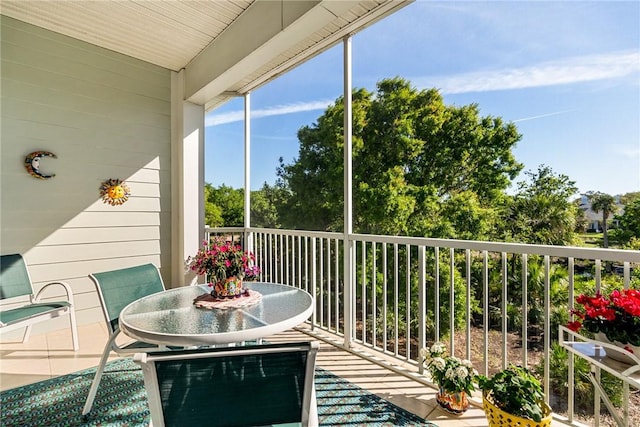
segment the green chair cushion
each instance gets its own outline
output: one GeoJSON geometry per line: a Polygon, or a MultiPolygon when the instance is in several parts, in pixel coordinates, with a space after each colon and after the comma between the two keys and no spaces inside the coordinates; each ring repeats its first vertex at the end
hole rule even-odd
{"type": "Polygon", "coordinates": [[[69,303],[65,301],[61,301],[57,302],[52,302],[32,304],[0,312],[0,322],[7,325],[32,318],[34,318],[49,312],[53,313],[62,309],[70,307],[69,303]]]}

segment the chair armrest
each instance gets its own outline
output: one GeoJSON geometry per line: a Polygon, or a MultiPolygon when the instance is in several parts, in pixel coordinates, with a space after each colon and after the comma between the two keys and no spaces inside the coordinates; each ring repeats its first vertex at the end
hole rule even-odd
{"type": "Polygon", "coordinates": [[[73,294],[72,290],[69,284],[65,282],[57,281],[59,282],[51,282],[44,285],[31,299],[32,303],[36,303],[39,302],[45,289],[46,289],[54,285],[62,286],[65,291],[67,297],[67,301],[73,306],[74,305],[73,294]]]}

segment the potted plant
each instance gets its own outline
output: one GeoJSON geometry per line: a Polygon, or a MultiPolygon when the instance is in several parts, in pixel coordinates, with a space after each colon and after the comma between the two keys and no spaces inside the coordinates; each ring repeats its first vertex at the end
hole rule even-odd
{"type": "Polygon", "coordinates": [[[245,291],[242,287],[243,280],[252,280],[256,278],[260,271],[259,267],[254,264],[255,258],[253,253],[242,250],[241,246],[226,240],[222,237],[214,237],[211,242],[204,241],[202,246],[194,256],[187,259],[188,268],[200,275],[205,275],[209,286],[214,289],[210,292],[214,298],[231,298],[241,296],[245,291]]]}
{"type": "Polygon", "coordinates": [[[444,409],[449,412],[456,414],[462,414],[468,409],[469,405],[468,397],[475,389],[474,380],[478,374],[469,360],[458,358],[454,356],[446,356],[446,347],[442,342],[437,342],[430,347],[421,349],[420,354],[424,362],[427,369],[430,373],[433,381],[438,385],[439,391],[436,397],[437,403],[444,409]]]}
{"type": "MultiPolygon", "coordinates": [[[[579,319],[570,323],[566,326],[575,332],[579,332],[582,328],[594,334],[597,340],[613,344],[623,348],[628,352],[640,357],[640,290],[630,289],[626,290],[613,290],[607,298],[598,292],[593,296],[583,294],[577,297],[576,302],[580,305],[571,312],[579,319]]],[[[624,361],[628,360],[623,353],[610,352],[609,356],[624,361]]]]}
{"type": "Polygon", "coordinates": [[[510,364],[507,368],[496,373],[490,378],[483,375],[478,375],[478,386],[483,392],[483,407],[490,427],[501,426],[538,427],[547,427],[551,425],[551,409],[544,401],[544,394],[540,382],[528,369],[510,364]]]}

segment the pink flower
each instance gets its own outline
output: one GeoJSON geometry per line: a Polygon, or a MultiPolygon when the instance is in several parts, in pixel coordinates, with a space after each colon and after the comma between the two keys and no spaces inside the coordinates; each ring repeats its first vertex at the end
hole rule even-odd
{"type": "Polygon", "coordinates": [[[259,267],[252,264],[256,257],[251,253],[243,251],[241,246],[225,240],[223,237],[214,237],[210,243],[204,241],[202,246],[194,256],[187,259],[187,266],[190,270],[195,272],[200,275],[206,275],[209,282],[218,282],[234,276],[242,278],[246,275],[250,275],[252,279],[256,278],[260,271],[259,267]]]}

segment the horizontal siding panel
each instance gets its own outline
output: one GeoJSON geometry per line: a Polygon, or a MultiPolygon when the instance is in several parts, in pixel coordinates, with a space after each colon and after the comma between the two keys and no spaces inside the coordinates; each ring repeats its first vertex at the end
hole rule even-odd
{"type": "MultiPolygon", "coordinates": [[[[77,60],[78,55],[67,49],[65,44],[53,44],[46,51],[42,49],[36,49],[29,45],[25,46],[18,41],[13,42],[3,38],[3,57],[6,48],[6,56],[11,58],[11,61],[32,68],[47,70],[53,73],[64,75],[72,74],[77,76],[80,81],[99,86],[109,86],[124,89],[151,97],[166,99],[170,93],[170,85],[167,81],[170,74],[168,70],[156,74],[146,71],[127,67],[120,61],[110,61],[111,68],[86,63],[77,60]],[[144,78],[149,75],[149,79],[144,78]]],[[[21,32],[17,37],[25,35],[25,41],[29,41],[28,33],[21,32]]]]}
{"type": "MultiPolygon", "coordinates": [[[[170,115],[169,104],[153,105],[145,108],[134,101],[139,100],[149,100],[150,98],[141,97],[137,95],[131,95],[131,105],[116,102],[121,98],[127,95],[109,88],[104,88],[105,101],[96,105],[96,100],[101,94],[92,93],[90,97],[85,93],[76,95],[58,90],[49,90],[46,85],[39,85],[27,84],[6,78],[3,87],[3,95],[5,103],[15,102],[19,99],[24,102],[47,106],[69,112],[78,112],[94,114],[129,121],[134,120],[147,125],[161,127],[166,127],[166,120],[170,115]],[[117,110],[113,109],[115,105],[119,105],[117,110]]],[[[161,102],[153,100],[154,104],[161,102]]]]}
{"type": "MultiPolygon", "coordinates": [[[[3,227],[9,224],[38,224],[48,219],[54,224],[59,223],[58,227],[76,228],[99,227],[112,227],[123,226],[127,227],[136,226],[160,226],[160,217],[159,213],[136,212],[121,212],[123,211],[105,213],[99,212],[66,212],[62,211],[48,212],[22,211],[3,211],[3,227]]],[[[7,242],[3,241],[3,251],[9,246],[7,242]]]]}
{"type": "MultiPolygon", "coordinates": [[[[95,116],[101,117],[108,121],[118,120],[124,123],[132,123],[147,126],[167,128],[167,121],[171,115],[167,109],[159,109],[155,111],[151,109],[144,109],[134,105],[129,106],[112,102],[104,102],[96,105],[96,100],[85,96],[70,96],[67,100],[63,94],[57,94],[46,99],[42,98],[35,101],[16,97],[16,91],[5,92],[3,87],[3,101],[6,107],[12,109],[13,117],[24,117],[28,119],[33,117],[20,112],[20,103],[26,103],[40,109],[46,107],[58,111],[62,114],[76,114],[75,122],[84,120],[86,117],[95,116]]],[[[31,91],[38,91],[39,87],[33,87],[31,91]]],[[[41,119],[50,119],[50,116],[42,116],[41,119]]]]}
{"type": "MultiPolygon", "coordinates": [[[[91,189],[85,189],[91,199],[90,205],[86,207],[85,211],[88,212],[160,212],[160,201],[158,198],[138,197],[130,197],[124,204],[113,206],[102,201],[99,197],[97,186],[91,189]]],[[[54,206],[68,202],[63,211],[56,208],[51,210],[57,212],[72,212],[69,208],[74,206],[75,202],[78,198],[78,194],[67,194],[59,195],[45,192],[42,196],[37,198],[25,197],[7,207],[5,213],[15,212],[19,213],[45,209],[49,206],[54,206]]],[[[2,200],[11,200],[7,195],[3,195],[2,200]]]]}
{"type": "Polygon", "coordinates": [[[72,262],[48,264],[36,264],[30,263],[29,270],[33,281],[44,282],[56,281],[58,280],[67,281],[80,278],[89,280],[87,276],[91,273],[107,271],[150,263],[152,263],[157,266],[161,263],[159,255],[150,254],[142,256],[127,256],[108,259],[81,260],[72,262]]]}
{"type": "Polygon", "coordinates": [[[160,226],[160,218],[158,213],[128,212],[111,212],[107,214],[96,212],[82,212],[65,224],[65,227],[111,227],[120,225],[131,226],[160,226]]]}
{"type": "MultiPolygon", "coordinates": [[[[137,92],[103,85],[95,86],[73,79],[73,76],[57,75],[50,75],[45,71],[35,68],[24,69],[19,63],[3,60],[3,75],[4,79],[3,96],[10,97],[18,97],[36,103],[53,104],[60,101],[65,105],[76,105],[83,102],[100,100],[107,105],[120,105],[124,108],[139,108],[145,111],[161,114],[170,114],[170,102],[163,98],[146,96],[137,92]],[[33,76],[44,76],[43,80],[33,80],[33,76]]],[[[90,105],[91,109],[100,107],[100,105],[90,105]]]]}
{"type": "Polygon", "coordinates": [[[150,198],[130,197],[124,204],[113,206],[100,200],[100,201],[94,203],[85,210],[87,212],[112,212],[116,209],[120,209],[129,212],[160,212],[160,199],[156,198],[150,198]]]}
{"type": "Polygon", "coordinates": [[[167,125],[168,116],[157,115],[152,123],[144,123],[145,114],[136,110],[122,111],[113,111],[109,113],[93,113],[89,111],[82,111],[80,106],[77,110],[65,110],[51,105],[35,104],[22,100],[10,98],[3,98],[3,116],[34,122],[41,122],[53,124],[58,123],[73,128],[92,127],[97,131],[106,130],[115,125],[127,125],[129,130],[136,129],[140,132],[149,127],[154,127],[162,129],[170,129],[167,125]]]}
{"type": "MultiPolygon", "coordinates": [[[[15,174],[16,182],[23,181],[29,192],[25,194],[24,188],[10,187],[5,190],[1,196],[2,203],[7,203],[6,207],[7,211],[30,209],[41,209],[45,207],[57,210],[56,204],[65,207],[77,205],[76,201],[81,201],[81,204],[91,210],[92,206],[99,204],[103,205],[100,195],[101,179],[96,179],[86,182],[75,180],[71,177],[66,177],[53,167],[50,171],[55,171],[56,177],[43,181],[30,177],[24,169],[15,174]]],[[[142,210],[133,208],[134,204],[142,206],[147,203],[150,198],[155,199],[159,198],[161,191],[168,193],[170,187],[168,182],[161,183],[144,183],[125,180],[130,189],[131,195],[126,203],[120,206],[129,210],[142,210]]],[[[156,206],[159,201],[155,200],[156,206]]]]}
{"type": "Polygon", "coordinates": [[[129,185],[131,190],[131,194],[136,196],[143,197],[160,197],[161,193],[161,189],[167,193],[170,191],[170,184],[165,184],[137,182],[126,181],[129,185]]]}
{"type": "Polygon", "coordinates": [[[132,143],[127,146],[118,146],[119,149],[135,152],[140,151],[149,144],[170,144],[170,129],[147,127],[144,133],[139,133],[140,129],[136,124],[124,124],[120,126],[111,128],[103,126],[97,128],[81,127],[72,127],[63,123],[35,122],[19,117],[11,117],[4,107],[2,113],[3,120],[2,127],[3,140],[19,141],[24,145],[46,143],[46,146],[34,146],[51,151],[55,151],[49,147],[70,144],[82,145],[99,148],[100,147],[114,149],[117,143],[124,141],[129,143],[135,141],[135,147],[132,143]]]}
{"type": "Polygon", "coordinates": [[[48,246],[65,245],[87,243],[97,243],[124,242],[146,240],[159,240],[160,234],[157,227],[126,227],[117,227],[82,229],[59,228],[39,243],[39,246],[48,246]]]}
{"type": "MultiPolygon", "coordinates": [[[[170,101],[164,101],[158,96],[151,96],[132,89],[113,87],[105,85],[92,86],[72,75],[49,73],[45,70],[35,68],[25,67],[20,64],[2,59],[3,78],[10,83],[8,97],[15,97],[16,90],[22,86],[28,92],[24,95],[29,101],[32,97],[33,87],[46,87],[50,100],[57,93],[69,93],[71,99],[63,102],[70,103],[75,100],[92,101],[98,101],[103,97],[104,104],[111,105],[119,105],[124,109],[133,109],[137,106],[149,113],[164,114],[170,114],[170,101]]],[[[92,105],[91,110],[99,110],[101,105],[92,105]]],[[[46,97],[38,101],[41,103],[47,99],[46,97]]]]}
{"type": "MultiPolygon", "coordinates": [[[[145,240],[141,241],[135,241],[104,243],[96,244],[70,245],[65,246],[63,251],[59,247],[47,246],[39,246],[29,251],[29,257],[30,263],[36,264],[45,263],[59,263],[72,262],[80,260],[84,260],[107,259],[125,257],[133,257],[151,255],[155,255],[160,253],[160,245],[158,241],[150,240],[145,240]]],[[[32,280],[37,281],[34,277],[32,280]]]]}
{"type": "MultiPolygon", "coordinates": [[[[90,298],[95,298],[95,301],[98,302],[98,298],[95,292],[96,289],[93,283],[89,278],[87,273],[87,275],[80,277],[68,279],[63,281],[71,287],[75,298],[79,295],[86,294],[90,294],[90,298]]],[[[53,295],[59,299],[65,295],[64,291],[60,292],[60,287],[56,286],[46,290],[44,295],[51,300],[51,295],[53,295]]],[[[33,282],[34,289],[39,289],[47,283],[53,282],[50,280],[46,280],[41,282],[33,282]]],[[[56,269],[56,264],[52,265],[49,265],[49,269],[56,269]]]]}
{"type": "MultiPolygon", "coordinates": [[[[96,289],[91,280],[87,277],[78,278],[62,281],[71,287],[75,302],[77,306],[80,306],[79,302],[83,301],[92,300],[94,305],[99,304],[99,300],[95,291],[96,289]]],[[[42,301],[47,301],[66,300],[66,294],[63,288],[58,285],[52,285],[46,289],[42,295],[42,301]]],[[[40,291],[45,285],[53,282],[49,280],[41,282],[33,282],[33,286],[36,293],[40,291]]]]}

